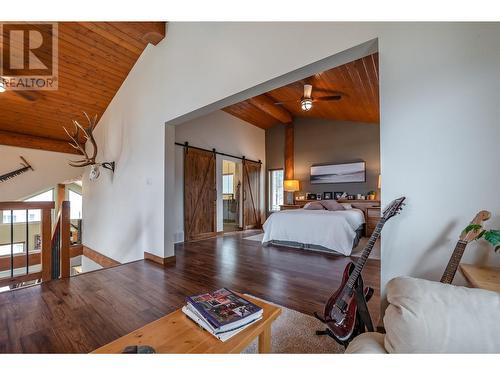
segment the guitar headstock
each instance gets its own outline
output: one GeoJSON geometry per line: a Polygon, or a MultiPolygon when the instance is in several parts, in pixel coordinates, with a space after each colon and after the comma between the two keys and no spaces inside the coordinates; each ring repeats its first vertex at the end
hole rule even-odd
{"type": "Polygon", "coordinates": [[[460,236],[460,240],[467,243],[476,240],[482,231],[482,223],[485,221],[490,219],[491,215],[490,211],[483,210],[478,212],[467,228],[472,229],[468,231],[464,230],[460,236]]]}
{"type": "Polygon", "coordinates": [[[399,214],[403,207],[404,203],[403,202],[407,198],[403,196],[394,200],[388,205],[384,211],[382,216],[386,221],[397,214],[399,214]]]}

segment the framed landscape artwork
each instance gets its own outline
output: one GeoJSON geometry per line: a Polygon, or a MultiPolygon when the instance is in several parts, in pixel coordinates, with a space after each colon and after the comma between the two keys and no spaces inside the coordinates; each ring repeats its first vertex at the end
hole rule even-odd
{"type": "Polygon", "coordinates": [[[357,183],[366,181],[365,162],[346,163],[340,164],[318,165],[311,167],[310,180],[311,184],[320,184],[343,183],[357,183]]]}

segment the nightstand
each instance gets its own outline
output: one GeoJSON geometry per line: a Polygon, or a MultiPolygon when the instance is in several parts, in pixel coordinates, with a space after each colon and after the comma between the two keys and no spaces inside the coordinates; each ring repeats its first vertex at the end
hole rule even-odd
{"type": "Polygon", "coordinates": [[[284,204],[279,206],[281,211],[285,210],[298,209],[302,208],[302,206],[301,205],[291,204],[284,204]]]}
{"type": "Polygon", "coordinates": [[[366,225],[365,234],[367,237],[371,236],[371,235],[375,229],[376,226],[380,219],[381,213],[380,207],[370,207],[366,208],[366,225]]]}

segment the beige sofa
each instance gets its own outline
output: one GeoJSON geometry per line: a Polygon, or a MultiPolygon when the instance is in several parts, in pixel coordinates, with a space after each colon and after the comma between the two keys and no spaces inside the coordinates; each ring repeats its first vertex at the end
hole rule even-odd
{"type": "Polygon", "coordinates": [[[445,284],[425,280],[406,277],[400,277],[392,280],[387,284],[387,297],[389,304],[385,312],[384,323],[386,334],[374,333],[365,333],[355,338],[347,348],[346,353],[500,353],[500,293],[445,284]]]}

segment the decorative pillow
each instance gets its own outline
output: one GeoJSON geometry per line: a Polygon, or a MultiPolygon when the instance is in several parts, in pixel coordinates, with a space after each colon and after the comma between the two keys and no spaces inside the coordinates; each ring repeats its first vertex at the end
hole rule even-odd
{"type": "Polygon", "coordinates": [[[340,203],[346,210],[353,209],[352,205],[348,203],[340,203]]]}
{"type": "Polygon", "coordinates": [[[306,210],[323,210],[325,209],[321,203],[319,202],[308,202],[303,208],[306,210]]]}
{"type": "Polygon", "coordinates": [[[322,206],[326,209],[330,211],[340,211],[345,210],[344,206],[336,201],[334,200],[324,200],[320,202],[322,206]]]}

